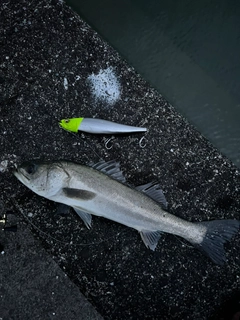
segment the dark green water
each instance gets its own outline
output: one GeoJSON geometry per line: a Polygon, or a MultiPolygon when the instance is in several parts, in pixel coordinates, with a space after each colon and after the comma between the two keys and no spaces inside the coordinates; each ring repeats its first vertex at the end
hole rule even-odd
{"type": "Polygon", "coordinates": [[[223,153],[229,157],[234,163],[240,167],[240,2],[223,0],[194,1],[184,0],[180,1],[172,0],[124,0],[120,1],[106,0],[68,0],[67,2],[76,11],[133,66],[146,79],[181,113],[223,153]]]}

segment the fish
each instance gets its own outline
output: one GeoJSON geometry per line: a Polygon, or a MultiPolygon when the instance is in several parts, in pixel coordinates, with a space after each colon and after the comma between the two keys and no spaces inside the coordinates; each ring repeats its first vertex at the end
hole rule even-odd
{"type": "Polygon", "coordinates": [[[224,243],[232,238],[238,232],[240,225],[240,221],[232,219],[197,222],[190,222],[180,218],[172,214],[167,211],[167,202],[163,192],[157,182],[151,182],[134,188],[126,183],[126,180],[120,167],[120,163],[114,160],[106,162],[102,160],[92,166],[88,166],[68,161],[56,161],[48,162],[36,160],[32,160],[21,165],[13,172],[16,178],[35,193],[50,200],[72,207],[83,221],[88,229],[91,227],[92,219],[92,215],[106,218],[126,226],[134,229],[138,231],[146,247],[154,251],[163,232],[179,236],[185,239],[200,250],[212,260],[216,264],[223,265],[226,261],[226,256],[224,247],[224,243]]]}
{"type": "Polygon", "coordinates": [[[59,122],[59,126],[67,131],[73,132],[76,133],[79,131],[95,134],[121,134],[141,132],[145,132],[148,130],[145,128],[126,125],[106,120],[94,118],[72,118],[70,119],[63,119],[59,122]]]}

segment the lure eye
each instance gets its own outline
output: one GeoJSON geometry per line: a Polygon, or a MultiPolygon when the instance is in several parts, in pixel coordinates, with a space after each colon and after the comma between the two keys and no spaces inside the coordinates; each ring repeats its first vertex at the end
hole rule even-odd
{"type": "Polygon", "coordinates": [[[70,120],[69,119],[65,119],[65,123],[69,123],[70,120]]]}

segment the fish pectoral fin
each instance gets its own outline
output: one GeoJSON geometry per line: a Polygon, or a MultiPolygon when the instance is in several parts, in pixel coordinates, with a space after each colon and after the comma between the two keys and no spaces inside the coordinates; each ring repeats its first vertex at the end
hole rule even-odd
{"type": "Polygon", "coordinates": [[[151,198],[156,201],[165,209],[167,209],[168,204],[166,199],[160,186],[157,182],[152,182],[142,185],[136,187],[136,190],[143,192],[151,198]]]}
{"type": "Polygon", "coordinates": [[[91,227],[92,217],[92,215],[86,212],[85,212],[78,208],[74,207],[73,208],[77,214],[78,214],[85,224],[88,229],[92,228],[91,227]]]}
{"type": "Polygon", "coordinates": [[[120,163],[114,160],[113,160],[106,162],[103,160],[101,160],[101,161],[95,164],[90,164],[91,167],[99,171],[100,171],[118,181],[124,183],[126,182],[126,180],[122,172],[120,167],[120,163]]]}
{"type": "Polygon", "coordinates": [[[147,247],[154,251],[161,236],[161,232],[159,231],[151,231],[143,230],[139,232],[143,241],[146,246],[147,247]]]}
{"type": "Polygon", "coordinates": [[[62,190],[64,194],[66,197],[74,199],[79,200],[85,201],[93,199],[96,195],[95,193],[87,190],[82,189],[70,188],[63,188],[62,190]]]}

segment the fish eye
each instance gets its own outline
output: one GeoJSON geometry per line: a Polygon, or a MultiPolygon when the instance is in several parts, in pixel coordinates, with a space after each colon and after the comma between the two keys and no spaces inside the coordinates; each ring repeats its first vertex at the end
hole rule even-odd
{"type": "Polygon", "coordinates": [[[70,120],[69,119],[65,119],[65,123],[69,123],[70,120]]]}
{"type": "Polygon", "coordinates": [[[33,163],[30,163],[25,169],[28,174],[34,174],[37,170],[37,165],[33,163]]]}

